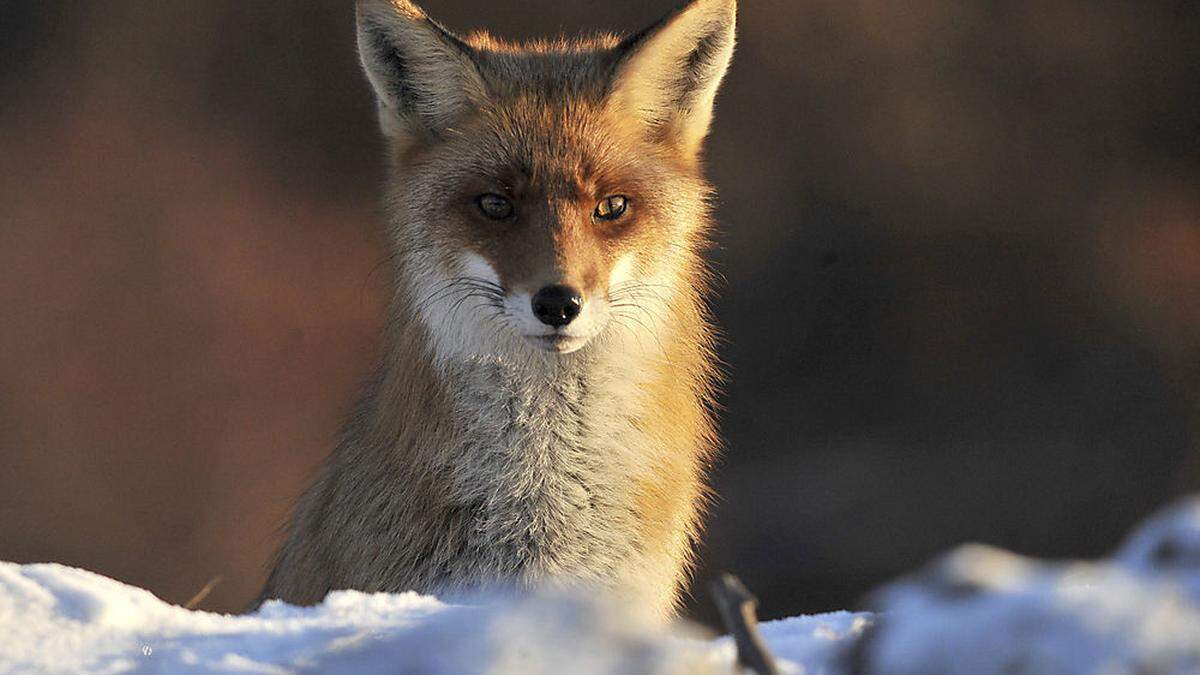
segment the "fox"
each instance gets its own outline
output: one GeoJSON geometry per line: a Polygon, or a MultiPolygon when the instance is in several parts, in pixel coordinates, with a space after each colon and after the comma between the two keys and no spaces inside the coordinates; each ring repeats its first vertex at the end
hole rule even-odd
{"type": "Polygon", "coordinates": [[[706,480],[718,448],[715,398],[721,375],[715,351],[716,331],[707,302],[712,275],[704,256],[710,244],[715,193],[703,171],[703,145],[711,123],[717,91],[731,60],[735,39],[736,0],[692,0],[634,35],[508,42],[484,32],[456,35],[408,0],[357,0],[358,56],[375,98],[386,154],[384,210],[392,276],[380,361],[330,456],[296,504],[261,596],[303,606],[319,603],[330,590],[411,591],[451,596],[491,589],[590,591],[610,594],[657,618],[676,616],[694,564],[704,514],[712,497],[706,480]]]}

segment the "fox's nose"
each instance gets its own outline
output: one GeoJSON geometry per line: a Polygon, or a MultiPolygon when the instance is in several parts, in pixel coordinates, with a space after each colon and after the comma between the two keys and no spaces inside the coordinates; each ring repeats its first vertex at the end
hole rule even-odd
{"type": "Polygon", "coordinates": [[[551,285],[542,288],[532,298],[532,310],[534,314],[542,323],[555,327],[565,326],[578,316],[582,307],[582,299],[579,291],[569,286],[561,285],[551,285]]]}

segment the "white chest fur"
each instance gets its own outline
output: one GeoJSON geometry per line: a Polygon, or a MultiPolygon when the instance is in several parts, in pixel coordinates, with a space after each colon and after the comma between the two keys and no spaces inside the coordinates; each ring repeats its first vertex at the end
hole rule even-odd
{"type": "Polygon", "coordinates": [[[547,367],[545,363],[507,363],[497,358],[479,358],[447,365],[443,373],[453,387],[452,403],[458,437],[443,469],[449,480],[452,500],[473,507],[472,557],[480,572],[535,582],[562,578],[612,580],[636,564],[639,553],[636,485],[645,474],[649,440],[639,429],[637,419],[641,398],[635,374],[609,359],[581,355],[547,367]]]}

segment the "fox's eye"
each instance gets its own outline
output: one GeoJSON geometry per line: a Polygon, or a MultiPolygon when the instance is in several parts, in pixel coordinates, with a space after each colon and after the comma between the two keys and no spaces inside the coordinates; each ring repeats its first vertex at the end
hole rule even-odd
{"type": "Polygon", "coordinates": [[[619,195],[614,195],[603,198],[597,205],[594,214],[597,219],[604,220],[614,220],[621,217],[625,213],[628,204],[628,200],[625,196],[619,195]]]}
{"type": "Polygon", "coordinates": [[[512,215],[514,210],[512,202],[508,199],[500,195],[492,193],[489,193],[479,196],[476,201],[478,206],[484,215],[490,219],[497,220],[503,220],[508,218],[512,215]]]}

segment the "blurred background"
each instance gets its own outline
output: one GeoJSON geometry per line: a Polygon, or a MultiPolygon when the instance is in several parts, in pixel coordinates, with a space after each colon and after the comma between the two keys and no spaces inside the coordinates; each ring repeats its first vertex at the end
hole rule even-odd
{"type": "MultiPolygon", "coordinates": [[[[766,617],[855,607],[868,589],[965,540],[982,541],[1041,556],[1096,556],[1113,548],[1132,523],[1179,494],[1199,488],[1200,282],[1200,2],[1175,1],[747,0],[739,13],[739,51],[721,94],[709,150],[710,176],[721,192],[719,245],[711,256],[725,280],[713,304],[725,333],[724,458],[713,475],[718,490],[690,612],[711,622],[705,582],[719,569],[737,572],[761,598],[766,617]]],[[[215,576],[224,578],[201,607],[237,610],[256,593],[289,505],[326,452],[377,352],[387,278],[377,205],[382,156],[370,93],[356,63],[351,2],[7,0],[0,25],[0,559],[81,565],[183,603],[215,576]]],[[[486,27],[507,38],[641,28],[672,7],[672,0],[426,0],[428,12],[457,30],[486,27]]]]}

